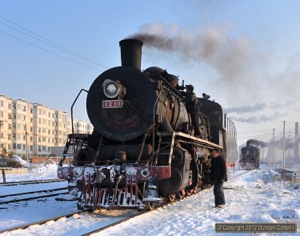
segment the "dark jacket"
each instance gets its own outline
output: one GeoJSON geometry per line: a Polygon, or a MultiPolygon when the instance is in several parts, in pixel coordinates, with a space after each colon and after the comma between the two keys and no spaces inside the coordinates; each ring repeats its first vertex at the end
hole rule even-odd
{"type": "Polygon", "coordinates": [[[187,93],[189,92],[181,92],[184,97],[185,95],[185,99],[187,107],[188,112],[191,113],[198,112],[201,105],[198,99],[197,98],[195,93],[193,92],[187,93]]]}
{"type": "Polygon", "coordinates": [[[222,183],[227,180],[227,175],[226,164],[224,158],[220,156],[219,156],[215,158],[213,156],[212,161],[212,165],[211,176],[214,180],[214,182],[218,183],[222,183]]]}

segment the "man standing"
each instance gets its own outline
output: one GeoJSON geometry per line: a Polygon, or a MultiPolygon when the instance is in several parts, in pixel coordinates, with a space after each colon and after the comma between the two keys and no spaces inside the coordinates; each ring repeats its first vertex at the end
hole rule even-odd
{"type": "Polygon", "coordinates": [[[190,113],[193,127],[194,127],[194,136],[199,137],[201,137],[200,127],[199,122],[200,116],[199,112],[200,104],[199,100],[198,100],[196,95],[194,92],[194,87],[191,85],[187,85],[186,88],[186,92],[182,92],[182,93],[185,97],[185,99],[187,107],[187,111],[190,113]]]}
{"type": "Polygon", "coordinates": [[[224,158],[220,156],[219,151],[218,149],[213,149],[211,153],[213,157],[212,162],[212,171],[211,176],[214,176],[214,187],[215,203],[215,207],[219,208],[223,208],[225,205],[225,199],[223,187],[223,184],[227,178],[226,165],[224,158]]]}

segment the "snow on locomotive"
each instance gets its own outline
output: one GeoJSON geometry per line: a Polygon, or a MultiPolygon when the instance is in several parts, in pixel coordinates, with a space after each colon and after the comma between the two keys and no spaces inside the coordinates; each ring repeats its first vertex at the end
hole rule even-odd
{"type": "Polygon", "coordinates": [[[237,148],[236,144],[228,146],[226,141],[228,136],[236,137],[234,125],[226,116],[219,104],[209,100],[209,96],[204,94],[203,98],[198,98],[202,105],[201,114],[199,118],[200,136],[195,137],[190,115],[187,110],[183,94],[179,89],[178,81],[177,77],[158,67],[151,67],[141,71],[142,42],[135,39],[120,40],[122,66],[111,68],[99,75],[92,84],[87,92],[86,109],[94,129],[92,134],[83,134],[73,133],[68,135],[68,139],[58,169],[59,178],[68,180],[70,192],[78,198],[78,209],[115,208],[139,208],[150,209],[159,203],[176,199],[194,192],[209,182],[210,162],[210,149],[215,148],[220,148],[226,153],[237,148]],[[67,156],[73,156],[71,164],[63,164],[67,156]]]}

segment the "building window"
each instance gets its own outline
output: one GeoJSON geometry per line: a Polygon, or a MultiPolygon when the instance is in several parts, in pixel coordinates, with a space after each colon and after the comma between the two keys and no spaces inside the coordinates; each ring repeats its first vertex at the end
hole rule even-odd
{"type": "Polygon", "coordinates": [[[16,104],[16,109],[18,110],[22,110],[22,105],[20,104],[16,104]]]}

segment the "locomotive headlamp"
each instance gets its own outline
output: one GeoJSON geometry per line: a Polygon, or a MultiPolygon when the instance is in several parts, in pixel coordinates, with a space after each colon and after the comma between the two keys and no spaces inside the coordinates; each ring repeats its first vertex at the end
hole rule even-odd
{"type": "Polygon", "coordinates": [[[117,81],[113,81],[113,80],[108,79],[104,81],[103,86],[103,91],[106,97],[111,99],[115,98],[119,96],[119,99],[122,99],[126,93],[126,89],[117,81]]]}
{"type": "Polygon", "coordinates": [[[114,98],[118,96],[120,91],[119,87],[117,85],[114,81],[110,80],[105,80],[103,84],[103,91],[106,97],[110,98],[114,98]]]}

